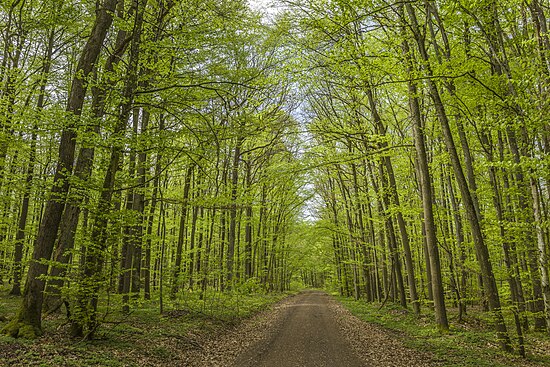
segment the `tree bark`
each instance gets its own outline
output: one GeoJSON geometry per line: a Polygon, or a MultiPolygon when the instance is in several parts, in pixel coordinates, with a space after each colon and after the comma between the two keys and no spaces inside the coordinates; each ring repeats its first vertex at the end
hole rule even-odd
{"type": "Polygon", "coordinates": [[[194,164],[190,164],[187,169],[184,186],[182,202],[182,213],[180,218],[178,239],[177,243],[175,264],[172,279],[172,284],[170,292],[170,298],[175,299],[180,287],[179,277],[182,270],[181,267],[182,263],[183,247],[186,235],[188,204],[190,192],[191,180],[195,166],[194,164]]]}
{"type": "Polygon", "coordinates": [[[54,176],[54,182],[50,192],[50,197],[46,205],[36,241],[35,241],[32,259],[27,276],[23,302],[17,316],[3,329],[3,333],[16,337],[22,337],[33,338],[42,334],[41,316],[45,281],[42,277],[47,274],[48,266],[43,260],[50,260],[64,207],[64,203],[69,187],[68,180],[72,172],[76,142],[76,125],[78,117],[81,113],[87,88],[86,79],[93,69],[101,51],[102,46],[108,30],[110,28],[117,0],[104,0],[97,12],[93,28],[80,57],[72,83],[67,106],[68,118],[66,127],[62,131],[59,149],[59,157],[54,176]]]}
{"type": "Polygon", "coordinates": [[[469,222],[478,259],[483,277],[483,284],[491,312],[492,311],[497,332],[497,337],[502,348],[506,351],[513,352],[501,309],[500,299],[490,260],[488,248],[485,243],[476,208],[461,165],[454,141],[445,109],[440,97],[438,89],[433,77],[429,62],[429,57],[426,50],[424,37],[421,33],[416,19],[416,15],[414,9],[411,4],[406,4],[407,11],[411,22],[411,26],[423,63],[423,69],[428,77],[427,82],[436,111],[437,117],[441,125],[444,139],[450,158],[458,185],[460,189],[463,202],[469,222]]]}
{"type": "MultiPolygon", "coordinates": [[[[83,336],[86,331],[85,338],[92,339],[99,325],[97,320],[98,292],[102,282],[102,271],[107,243],[107,236],[108,214],[111,210],[111,200],[113,195],[116,175],[119,170],[122,156],[122,146],[120,141],[116,141],[111,148],[111,154],[98,201],[96,215],[89,245],[86,249],[86,254],[82,274],[82,289],[87,291],[79,294],[74,306],[80,307],[86,317],[72,317],[72,336],[83,336]]],[[[135,0],[135,15],[132,33],[126,79],[122,93],[123,101],[119,107],[119,113],[113,136],[117,137],[125,131],[132,110],[137,81],[140,47],[143,19],[147,0],[135,0]]]]}
{"type": "MultiPolygon", "coordinates": [[[[417,86],[412,80],[408,82],[409,104],[413,122],[413,136],[417,159],[417,170],[420,181],[420,186],[422,201],[425,237],[426,245],[428,250],[431,279],[431,285],[437,323],[439,328],[443,331],[447,331],[449,327],[446,310],[438,245],[437,246],[436,230],[433,212],[433,193],[429,169],[421,117],[420,106],[418,99],[418,91],[417,86]]],[[[409,46],[407,40],[403,40],[402,47],[409,75],[412,75],[413,69],[409,46]]]]}
{"type": "MultiPolygon", "coordinates": [[[[53,258],[55,263],[50,270],[50,276],[46,288],[46,296],[44,302],[45,311],[50,312],[57,310],[62,305],[61,290],[65,273],[65,265],[69,263],[70,257],[69,251],[73,250],[76,231],[78,225],[82,204],[86,196],[85,189],[77,187],[71,201],[66,203],[61,220],[59,234],[53,258]]],[[[92,87],[92,113],[94,122],[86,127],[86,133],[99,134],[100,128],[100,121],[105,114],[106,90],[111,80],[101,80],[101,85],[92,87]]],[[[84,146],[80,148],[73,175],[82,183],[86,183],[91,176],[95,152],[95,147],[84,146]]],[[[126,31],[120,30],[117,35],[115,50],[105,62],[105,69],[106,73],[112,72],[122,56],[126,48],[126,31]]]]}
{"type": "Polygon", "coordinates": [[[241,148],[244,138],[238,137],[234,150],[233,157],[233,163],[231,173],[231,206],[229,216],[229,225],[228,242],[226,258],[226,271],[227,269],[226,285],[227,289],[231,289],[233,283],[234,271],[234,260],[236,240],[237,219],[237,195],[239,175],[239,169],[241,158],[241,148]]]}
{"type": "Polygon", "coordinates": [[[541,274],[541,279],[542,291],[544,302],[544,309],[547,328],[547,333],[550,333],[550,281],[548,267],[548,263],[547,246],[543,229],[543,222],[541,206],[541,202],[537,180],[537,179],[531,176],[530,182],[533,204],[533,209],[535,220],[537,239],[539,267],[541,274]]]}
{"type": "MultiPolygon", "coordinates": [[[[31,140],[29,158],[27,168],[25,185],[15,242],[13,277],[13,285],[10,294],[20,296],[21,292],[22,264],[23,254],[23,250],[25,239],[25,231],[27,222],[32,184],[34,176],[35,162],[36,160],[37,124],[34,124],[31,136],[31,140]]],[[[45,92],[47,84],[47,80],[50,72],[53,53],[55,31],[52,29],[49,34],[47,47],[41,73],[40,84],[41,84],[36,106],[37,114],[42,111],[44,104],[45,92]]]]}

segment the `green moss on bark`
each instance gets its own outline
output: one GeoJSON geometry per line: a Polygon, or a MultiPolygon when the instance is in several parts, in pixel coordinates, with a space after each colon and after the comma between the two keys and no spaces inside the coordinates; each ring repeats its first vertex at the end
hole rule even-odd
{"type": "Polygon", "coordinates": [[[14,318],[11,322],[6,325],[1,331],[1,333],[15,338],[34,339],[42,335],[42,330],[37,327],[21,321],[16,318],[14,318]]]}

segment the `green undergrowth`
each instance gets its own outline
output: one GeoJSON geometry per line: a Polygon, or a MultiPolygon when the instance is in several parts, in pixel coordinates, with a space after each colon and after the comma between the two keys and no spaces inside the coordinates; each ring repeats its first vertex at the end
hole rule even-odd
{"type": "MultiPolygon", "coordinates": [[[[443,366],[478,367],[546,366],[550,366],[550,338],[546,334],[531,331],[525,335],[525,346],[527,355],[525,359],[515,355],[506,354],[499,349],[496,339],[496,335],[491,327],[488,314],[482,312],[476,309],[470,309],[461,322],[452,308],[449,313],[450,329],[447,333],[441,333],[436,327],[433,313],[425,307],[422,310],[422,315],[418,317],[413,314],[411,310],[404,310],[400,306],[393,304],[366,303],[365,301],[336,296],[353,314],[362,320],[381,326],[393,334],[402,341],[405,346],[412,349],[432,353],[434,365],[443,366]]],[[[508,328],[514,344],[514,348],[517,352],[517,335],[512,332],[516,330],[512,323],[512,315],[505,315],[508,322],[508,328]]]]}
{"type": "MultiPolygon", "coordinates": [[[[286,297],[290,293],[266,294],[255,294],[249,295],[236,292],[227,293],[211,292],[204,294],[202,300],[198,293],[182,292],[177,300],[173,301],[164,300],[164,313],[160,315],[158,299],[133,305],[129,315],[122,314],[119,296],[111,296],[102,300],[102,306],[100,310],[101,327],[92,341],[69,338],[69,326],[63,313],[46,316],[43,321],[44,336],[34,340],[16,339],[0,335],[0,366],[173,366],[182,366],[186,365],[182,350],[200,350],[202,342],[212,336],[224,331],[286,297]]],[[[3,291],[0,295],[0,330],[14,316],[22,298],[9,296],[3,291]]]]}

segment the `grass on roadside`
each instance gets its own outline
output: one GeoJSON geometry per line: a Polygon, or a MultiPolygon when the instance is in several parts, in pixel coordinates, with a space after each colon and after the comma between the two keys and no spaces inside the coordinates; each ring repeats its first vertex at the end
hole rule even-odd
{"type": "MultiPolygon", "coordinates": [[[[352,313],[360,319],[380,326],[394,333],[407,347],[418,350],[431,352],[434,356],[434,360],[442,366],[481,367],[542,366],[550,366],[550,338],[544,333],[529,332],[525,337],[525,345],[527,353],[527,359],[514,355],[506,354],[500,350],[496,341],[496,335],[490,325],[488,315],[475,309],[470,309],[463,321],[459,322],[453,312],[449,312],[450,322],[450,331],[445,334],[440,333],[435,324],[433,314],[424,306],[421,317],[416,317],[412,312],[405,310],[394,304],[388,304],[382,307],[377,303],[367,303],[361,300],[355,301],[354,299],[336,296],[352,313]]],[[[517,338],[512,334],[515,329],[509,322],[509,331],[514,343],[517,344],[517,338]]]]}
{"type": "MultiPolygon", "coordinates": [[[[110,307],[103,306],[100,310],[100,318],[104,321],[94,341],[76,340],[69,337],[66,317],[62,314],[50,315],[43,320],[45,335],[35,340],[14,339],[6,336],[0,336],[0,366],[141,366],[145,365],[152,366],[186,365],[180,350],[200,349],[203,340],[232,326],[277,302],[289,294],[260,294],[248,295],[236,292],[228,293],[210,292],[201,300],[198,293],[184,292],[175,302],[166,304],[164,314],[160,315],[158,299],[141,303],[128,316],[121,313],[121,304],[118,296],[111,296],[110,307]]],[[[0,295],[0,315],[9,319],[14,316],[22,300],[18,297],[10,297],[3,291],[0,295]]],[[[0,321],[1,329],[8,321],[0,321]]]]}

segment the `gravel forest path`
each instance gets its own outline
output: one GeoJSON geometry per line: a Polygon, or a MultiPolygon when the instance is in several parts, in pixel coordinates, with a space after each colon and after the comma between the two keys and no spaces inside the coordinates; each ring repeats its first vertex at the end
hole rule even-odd
{"type": "Polygon", "coordinates": [[[339,303],[326,293],[315,291],[306,291],[282,301],[269,310],[249,320],[219,338],[215,338],[203,344],[199,353],[195,352],[188,360],[190,366],[259,367],[371,367],[404,366],[408,367],[437,366],[429,354],[411,350],[403,346],[396,334],[371,324],[366,323],[356,318],[339,303]]]}
{"type": "Polygon", "coordinates": [[[336,367],[358,367],[362,366],[357,355],[353,351],[351,346],[341,334],[338,328],[335,315],[329,307],[326,295],[319,292],[306,292],[295,298],[292,304],[287,305],[281,324],[269,341],[260,344],[245,353],[237,362],[237,366],[264,367],[276,366],[281,367],[317,366],[336,367]]]}

